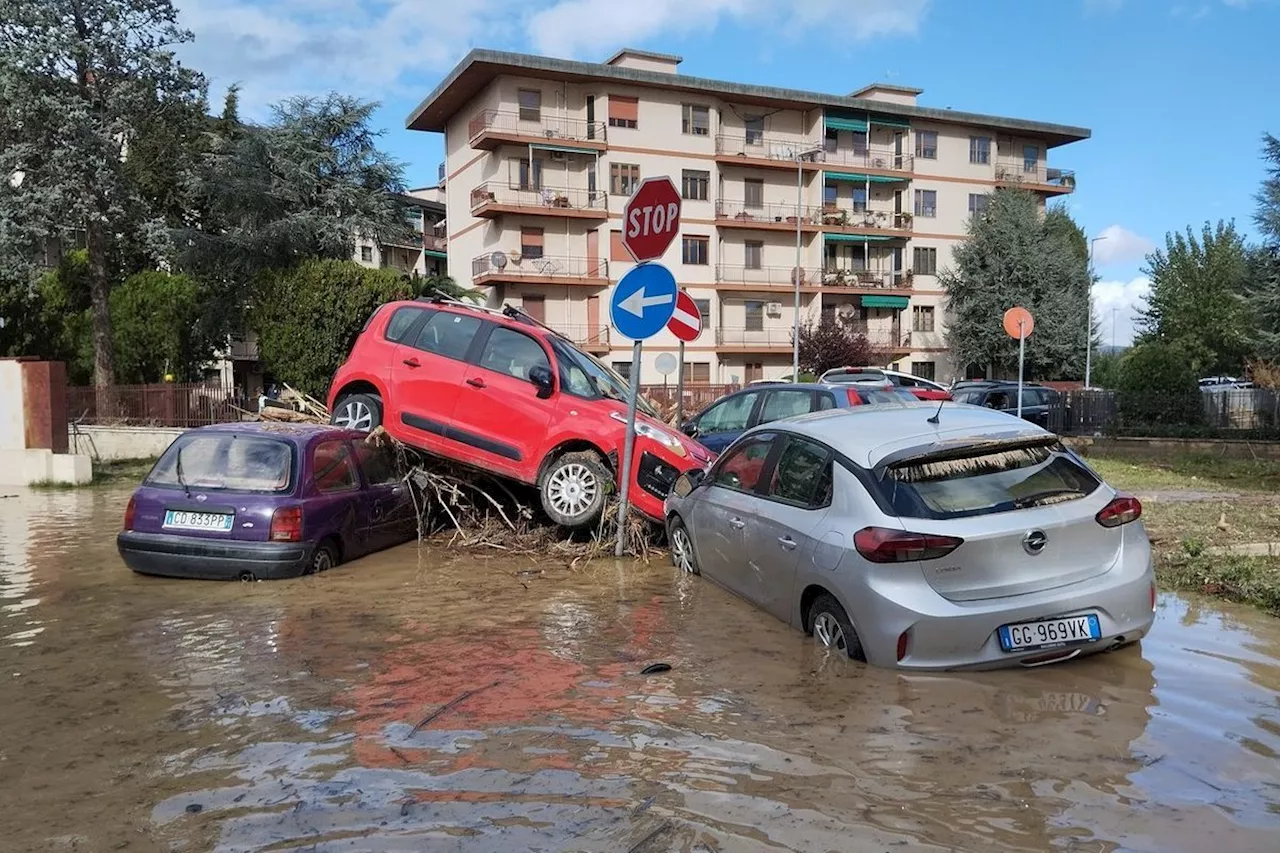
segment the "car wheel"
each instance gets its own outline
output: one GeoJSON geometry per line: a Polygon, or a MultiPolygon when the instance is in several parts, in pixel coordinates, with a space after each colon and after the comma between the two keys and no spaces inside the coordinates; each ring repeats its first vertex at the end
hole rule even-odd
{"type": "Polygon", "coordinates": [[[338,561],[336,550],[331,543],[326,542],[319,545],[316,549],[307,568],[306,574],[318,574],[328,570],[337,565],[338,561]]]}
{"type": "Polygon", "coordinates": [[[570,528],[584,527],[595,523],[603,509],[611,477],[603,462],[597,454],[588,451],[563,454],[546,469],[539,488],[543,508],[549,517],[558,525],[570,528]]]}
{"type": "Polygon", "coordinates": [[[369,432],[381,425],[382,409],[381,401],[375,396],[367,394],[353,394],[341,397],[337,402],[331,416],[331,424],[346,428],[369,432]]]}
{"type": "Polygon", "coordinates": [[[687,574],[698,575],[700,572],[693,549],[691,538],[682,520],[677,517],[672,519],[669,528],[669,539],[673,564],[687,574]]]}
{"type": "Polygon", "coordinates": [[[843,607],[830,595],[825,593],[818,596],[810,608],[807,620],[808,631],[827,649],[843,653],[856,660],[865,661],[865,654],[852,623],[843,607]]]}

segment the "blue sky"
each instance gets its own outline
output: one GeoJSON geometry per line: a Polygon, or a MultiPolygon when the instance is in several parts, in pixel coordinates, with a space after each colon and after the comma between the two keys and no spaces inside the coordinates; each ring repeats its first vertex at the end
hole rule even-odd
{"type": "Polygon", "coordinates": [[[265,115],[266,105],[288,95],[337,90],[383,103],[376,120],[385,128],[384,146],[405,163],[409,185],[434,183],[441,152],[440,137],[403,130],[403,118],[471,47],[489,47],[600,61],[623,45],[681,54],[685,74],[845,94],[876,79],[924,88],[920,104],[1086,126],[1094,138],[1050,152],[1050,164],[1077,171],[1077,189],[1067,203],[1089,236],[1107,235],[1096,247],[1096,307],[1108,343],[1114,313],[1118,342],[1129,340],[1133,305],[1145,290],[1142,257],[1171,231],[1223,218],[1252,233],[1253,196],[1263,176],[1259,139],[1265,130],[1280,136],[1280,66],[1274,36],[1280,32],[1280,0],[769,0],[176,0],[183,23],[197,36],[183,56],[210,77],[214,97],[239,80],[248,115],[265,115]]]}

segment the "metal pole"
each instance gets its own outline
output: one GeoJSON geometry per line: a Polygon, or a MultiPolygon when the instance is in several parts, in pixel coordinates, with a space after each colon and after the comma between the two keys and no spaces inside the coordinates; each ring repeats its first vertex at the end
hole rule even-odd
{"type": "Polygon", "coordinates": [[[796,232],[796,264],[793,272],[794,286],[793,354],[793,371],[791,380],[799,383],[799,341],[801,290],[802,238],[801,220],[803,181],[802,158],[804,154],[798,151],[796,156],[797,170],[796,232]]]}
{"type": "Polygon", "coordinates": [[[676,426],[678,429],[683,427],[683,395],[684,379],[683,370],[684,364],[685,344],[682,339],[678,344],[679,360],[677,387],[676,426]]]}
{"type": "Polygon", "coordinates": [[[633,343],[632,363],[623,454],[619,474],[620,482],[620,503],[618,513],[618,530],[614,557],[622,557],[624,552],[627,515],[629,508],[629,495],[631,463],[634,448],[636,412],[641,368],[642,342],[638,339],[633,343]]]}
{"type": "Polygon", "coordinates": [[[1024,322],[1019,320],[1019,363],[1018,386],[1017,418],[1022,418],[1022,405],[1024,373],[1025,345],[1025,327],[1024,322]]]}

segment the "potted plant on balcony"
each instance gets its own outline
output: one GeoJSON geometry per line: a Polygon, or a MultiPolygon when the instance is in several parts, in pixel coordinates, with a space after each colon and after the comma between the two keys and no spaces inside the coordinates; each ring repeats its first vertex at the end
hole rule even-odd
{"type": "Polygon", "coordinates": [[[910,228],[913,221],[913,214],[910,212],[902,212],[897,215],[901,228],[910,228]]]}

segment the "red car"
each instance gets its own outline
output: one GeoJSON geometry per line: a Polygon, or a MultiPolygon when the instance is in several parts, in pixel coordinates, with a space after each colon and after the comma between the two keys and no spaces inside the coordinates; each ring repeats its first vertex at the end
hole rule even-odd
{"type": "MultiPolygon", "coordinates": [[[[381,424],[394,438],[424,451],[537,487],[546,514],[562,527],[585,527],[597,522],[622,456],[625,433],[627,381],[557,333],[516,309],[493,310],[450,300],[423,300],[383,304],[372,316],[330,386],[328,402],[334,424],[367,431],[381,424]]],[[[696,442],[662,424],[655,409],[640,400],[629,497],[634,508],[654,521],[661,520],[666,494],[680,473],[709,466],[714,456],[696,442]]]]}
{"type": "Polygon", "coordinates": [[[952,396],[949,390],[940,384],[914,375],[877,367],[844,367],[830,370],[821,375],[818,381],[832,384],[845,383],[880,382],[887,381],[898,387],[910,392],[919,399],[936,401],[951,400],[952,396]]]}

